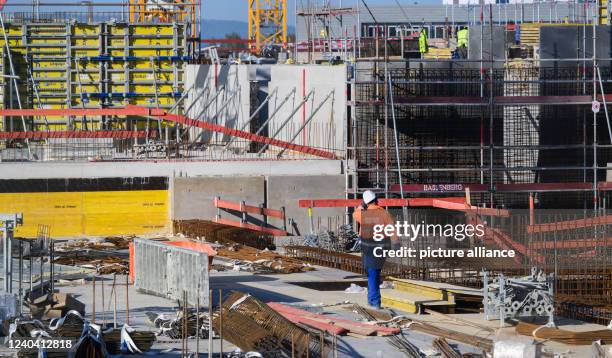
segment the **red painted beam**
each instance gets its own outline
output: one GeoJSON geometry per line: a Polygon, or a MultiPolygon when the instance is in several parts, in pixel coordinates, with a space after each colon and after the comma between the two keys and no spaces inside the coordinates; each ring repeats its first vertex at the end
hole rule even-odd
{"type": "MultiPolygon", "coordinates": [[[[578,95],[576,96],[498,96],[494,97],[494,105],[590,105],[592,101],[592,96],[584,96],[578,95]]],[[[482,106],[489,105],[489,100],[486,98],[471,96],[458,97],[438,96],[403,96],[396,99],[395,104],[433,105],[473,105],[482,106]]],[[[608,104],[612,100],[612,95],[606,95],[606,100],[608,104]]],[[[602,97],[598,95],[598,99],[601,101],[602,97]]]]}
{"type": "MultiPolygon", "coordinates": [[[[592,183],[573,182],[571,183],[524,183],[502,184],[496,184],[494,189],[499,192],[520,192],[518,191],[531,192],[560,191],[577,191],[592,190],[592,183]]],[[[411,184],[403,185],[403,191],[407,193],[451,193],[464,192],[467,187],[472,192],[489,192],[489,186],[485,184],[473,183],[440,183],[438,184],[411,184]]],[[[597,186],[601,190],[612,190],[612,182],[602,182],[597,186]]],[[[396,193],[400,192],[400,185],[394,184],[389,187],[390,191],[396,193]]]]}
{"type": "Polygon", "coordinates": [[[259,226],[253,224],[247,223],[243,223],[239,221],[230,220],[222,218],[215,218],[214,222],[224,225],[248,229],[261,232],[275,236],[288,236],[288,233],[286,231],[259,226]]]}
{"type": "Polygon", "coordinates": [[[151,110],[145,107],[131,106],[123,108],[111,108],[89,109],[77,109],[79,108],[64,109],[0,109],[0,117],[15,116],[33,116],[37,117],[46,116],[54,117],[69,116],[128,116],[132,115],[137,116],[145,116],[149,114],[151,110]]]}
{"type": "Polygon", "coordinates": [[[286,313],[324,322],[344,327],[367,328],[372,329],[379,333],[379,335],[393,335],[402,332],[398,327],[387,327],[379,325],[345,319],[318,314],[285,305],[276,302],[272,302],[267,305],[277,312],[282,314],[286,313]]]}
{"type": "MultiPolygon", "coordinates": [[[[521,243],[514,240],[509,236],[498,229],[491,228],[480,218],[476,217],[476,223],[484,226],[485,232],[485,239],[492,239],[496,243],[499,248],[506,250],[513,249],[520,254],[524,256],[528,257],[538,264],[544,264],[544,257],[538,254],[521,243]]],[[[519,258],[515,255],[514,261],[520,264],[519,258]]]]}
{"type": "Polygon", "coordinates": [[[536,233],[569,230],[602,225],[612,224],[612,215],[607,215],[598,217],[581,219],[564,221],[531,225],[527,225],[527,233],[536,233]]]}
{"type": "Polygon", "coordinates": [[[481,215],[494,216],[505,217],[509,217],[510,215],[509,211],[504,209],[486,208],[482,208],[475,206],[468,206],[464,199],[463,202],[450,201],[443,199],[434,199],[432,205],[433,207],[443,209],[450,210],[461,211],[472,214],[481,215]]]}
{"type": "Polygon", "coordinates": [[[528,245],[529,248],[538,250],[541,249],[585,249],[601,247],[606,247],[612,244],[612,237],[607,239],[592,239],[582,240],[578,239],[574,240],[546,241],[537,242],[533,242],[528,245]]]}
{"type": "Polygon", "coordinates": [[[571,183],[525,183],[503,184],[496,184],[495,189],[498,191],[508,191],[506,192],[515,191],[529,191],[533,192],[544,191],[558,191],[587,190],[592,190],[594,186],[590,183],[578,182],[571,183]]]}
{"type": "Polygon", "coordinates": [[[345,334],[349,331],[344,328],[336,326],[330,323],[316,321],[312,319],[298,315],[285,312],[277,312],[287,319],[293,323],[306,325],[321,331],[324,331],[336,335],[341,335],[345,334]]]}
{"type": "Polygon", "coordinates": [[[150,108],[130,105],[124,108],[82,109],[15,109],[8,109],[0,110],[0,116],[98,116],[147,116],[160,118],[169,121],[220,133],[274,146],[327,159],[335,159],[336,155],[331,152],[267,137],[211,123],[196,120],[183,116],[167,113],[161,109],[150,108]]]}
{"type": "MultiPolygon", "coordinates": [[[[428,207],[432,207],[434,203],[434,200],[442,200],[453,203],[465,203],[465,199],[461,197],[450,197],[446,198],[421,198],[399,199],[378,199],[378,205],[385,207],[401,207],[406,206],[421,207],[425,206],[428,207]]],[[[303,208],[328,207],[358,207],[363,201],[359,199],[303,199],[298,201],[299,207],[303,208]]]]}
{"type": "Polygon", "coordinates": [[[132,131],[118,130],[116,131],[36,131],[14,132],[0,132],[0,139],[35,139],[68,138],[113,138],[117,139],[140,138],[147,138],[147,131],[132,131]]]}
{"type": "MultiPolygon", "coordinates": [[[[465,192],[465,188],[469,188],[471,192],[486,192],[489,190],[489,186],[485,184],[472,184],[474,183],[462,184],[443,183],[439,184],[406,184],[401,187],[405,193],[434,193],[457,192],[465,192]]],[[[392,192],[400,192],[400,184],[394,184],[389,186],[389,190],[392,192]]]]}
{"type": "Polygon", "coordinates": [[[186,125],[241,138],[253,141],[283,148],[302,153],[324,158],[329,159],[334,159],[337,157],[334,153],[307,146],[295,144],[280,140],[258,135],[252,133],[230,128],[223,126],[207,122],[195,120],[184,116],[172,114],[156,114],[153,110],[150,116],[158,117],[165,120],[186,125]]]}
{"type": "Polygon", "coordinates": [[[243,205],[239,202],[234,202],[215,198],[214,203],[215,207],[247,213],[272,217],[284,219],[284,212],[281,210],[271,209],[248,205],[243,205]]]}

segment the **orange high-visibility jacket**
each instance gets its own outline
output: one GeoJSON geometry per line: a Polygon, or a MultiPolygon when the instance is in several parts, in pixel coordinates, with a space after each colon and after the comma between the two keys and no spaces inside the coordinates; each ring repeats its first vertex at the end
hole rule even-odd
{"type": "MultiPolygon", "coordinates": [[[[374,230],[374,225],[394,225],[395,221],[390,213],[382,207],[375,204],[369,204],[366,211],[359,207],[353,214],[353,218],[359,225],[359,236],[365,240],[369,240],[373,238],[374,230]]],[[[391,237],[397,239],[395,234],[391,237]]]]}

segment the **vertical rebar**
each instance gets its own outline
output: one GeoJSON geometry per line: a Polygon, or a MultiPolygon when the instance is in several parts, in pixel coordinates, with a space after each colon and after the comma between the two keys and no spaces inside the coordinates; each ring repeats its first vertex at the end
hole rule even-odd
{"type": "Polygon", "coordinates": [[[223,300],[222,289],[219,289],[219,329],[220,349],[220,357],[223,358],[223,304],[223,300]]]}
{"type": "Polygon", "coordinates": [[[116,273],[114,273],[113,276],[112,292],[113,298],[113,328],[117,329],[117,300],[116,281],[116,273]]]}
{"type": "MultiPolygon", "coordinates": [[[[94,272],[92,279],[92,288],[93,292],[92,297],[92,323],[94,323],[95,325],[96,319],[96,275],[94,272]]],[[[42,284],[42,279],[41,281],[41,286],[42,284]]]]}
{"type": "Polygon", "coordinates": [[[129,325],[130,323],[129,304],[129,276],[130,275],[126,274],[126,279],[125,283],[126,287],[126,299],[125,303],[126,307],[126,324],[129,325]]]}
{"type": "Polygon", "coordinates": [[[209,328],[208,337],[208,357],[214,357],[213,353],[213,324],[212,320],[213,314],[213,290],[209,288],[208,309],[208,324],[209,328]]]}
{"type": "Polygon", "coordinates": [[[200,350],[199,351],[200,337],[200,297],[201,291],[200,286],[199,284],[197,288],[196,307],[196,353],[195,358],[199,358],[199,354],[200,350]]]}

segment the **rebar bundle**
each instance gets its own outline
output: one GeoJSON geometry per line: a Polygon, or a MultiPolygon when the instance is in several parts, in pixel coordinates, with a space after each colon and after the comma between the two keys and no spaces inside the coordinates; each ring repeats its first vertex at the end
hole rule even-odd
{"type": "Polygon", "coordinates": [[[328,343],[309,333],[291,322],[251,295],[236,291],[232,291],[225,299],[220,309],[216,311],[213,317],[213,327],[216,332],[223,332],[222,338],[234,344],[244,351],[258,351],[266,357],[319,357],[326,356],[329,351],[328,343]]]}
{"type": "MultiPolygon", "coordinates": [[[[401,335],[396,335],[390,336],[386,338],[389,343],[390,344],[397,349],[402,352],[408,357],[417,358],[422,357],[419,349],[400,334],[401,335]]],[[[360,305],[355,304],[352,310],[361,316],[369,321],[376,321],[375,317],[369,312],[360,305]]]]}
{"type": "Polygon", "coordinates": [[[353,231],[352,226],[349,224],[340,226],[337,234],[334,232],[324,227],[315,235],[307,235],[304,244],[307,246],[316,247],[335,252],[354,252],[359,250],[359,236],[353,231]]]}

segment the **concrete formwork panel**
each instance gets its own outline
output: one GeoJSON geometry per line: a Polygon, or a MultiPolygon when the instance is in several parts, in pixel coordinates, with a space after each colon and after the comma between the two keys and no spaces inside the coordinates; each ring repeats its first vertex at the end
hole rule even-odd
{"type": "MultiPolygon", "coordinates": [[[[257,177],[195,177],[187,178],[181,177],[173,178],[171,186],[172,190],[171,198],[172,206],[172,210],[171,214],[172,220],[190,220],[194,219],[207,220],[211,220],[216,217],[217,211],[213,204],[214,197],[221,197],[221,199],[233,201],[245,201],[247,204],[256,206],[264,203],[265,199],[265,179],[262,175],[257,177]]],[[[239,220],[240,216],[233,215],[230,213],[222,211],[222,217],[234,220],[239,220]]]]}
{"type": "MultiPolygon", "coordinates": [[[[468,57],[471,60],[490,60],[492,55],[494,60],[501,59],[505,59],[505,52],[507,40],[506,31],[503,26],[494,26],[492,30],[493,32],[493,41],[491,41],[491,30],[490,26],[469,26],[469,34],[468,57]]],[[[502,66],[496,63],[495,66],[502,66]]],[[[487,64],[488,67],[491,64],[487,64]]]]}
{"type": "Polygon", "coordinates": [[[334,91],[332,97],[328,99],[305,129],[297,135],[294,142],[298,144],[331,149],[340,149],[344,147],[345,137],[343,122],[346,116],[346,90],[347,70],[345,65],[333,66],[309,65],[298,66],[294,65],[277,65],[271,67],[271,80],[269,84],[269,91],[271,92],[278,87],[278,92],[270,101],[268,112],[272,114],[275,108],[280,105],[284,98],[295,89],[295,93],[288,102],[284,104],[270,122],[267,135],[272,135],[279,128],[280,132],[277,138],[291,141],[302,125],[310,116],[330,92],[334,91]],[[302,100],[311,90],[315,91],[305,106],[292,115],[302,100]],[[288,124],[282,128],[282,123],[289,118],[288,124]]]}
{"type": "MultiPolygon", "coordinates": [[[[308,199],[345,198],[345,175],[313,175],[311,176],[267,176],[267,201],[268,207],[278,209],[284,206],[287,218],[292,218],[295,223],[294,228],[288,227],[288,232],[301,235],[310,233],[310,222],[307,209],[298,207],[298,199],[308,199]]],[[[345,208],[316,208],[313,212],[315,232],[322,226],[335,230],[337,225],[343,224],[345,213],[345,208]]],[[[270,218],[269,223],[276,226],[283,225],[279,219],[270,218]]]]}
{"type": "MultiPolygon", "coordinates": [[[[570,59],[581,58],[591,59],[593,55],[593,30],[592,26],[564,26],[546,26],[540,28],[540,59],[561,59],[566,58],[570,59]]],[[[610,26],[596,26],[596,56],[599,58],[612,58],[612,48],[610,44],[610,26]]],[[[576,66],[576,62],[570,61],[555,62],[549,61],[547,62],[541,62],[541,66],[576,66]]],[[[606,66],[607,64],[600,62],[600,66],[606,66]]],[[[587,66],[591,66],[589,63],[587,59],[587,66]]]]}
{"type": "Polygon", "coordinates": [[[187,299],[191,305],[196,305],[199,297],[200,306],[208,306],[209,294],[209,284],[208,255],[205,253],[174,246],[137,237],[134,241],[134,285],[137,290],[151,294],[176,300],[183,300],[183,292],[187,292],[187,299]]]}
{"type": "MultiPolygon", "coordinates": [[[[250,86],[248,65],[225,65],[221,66],[209,65],[186,65],[185,90],[191,90],[185,101],[185,114],[191,118],[221,125],[231,128],[240,129],[247,122],[250,115],[250,86]]],[[[192,129],[192,139],[196,139],[205,143],[225,141],[230,140],[222,135],[198,129],[192,129]]]]}

